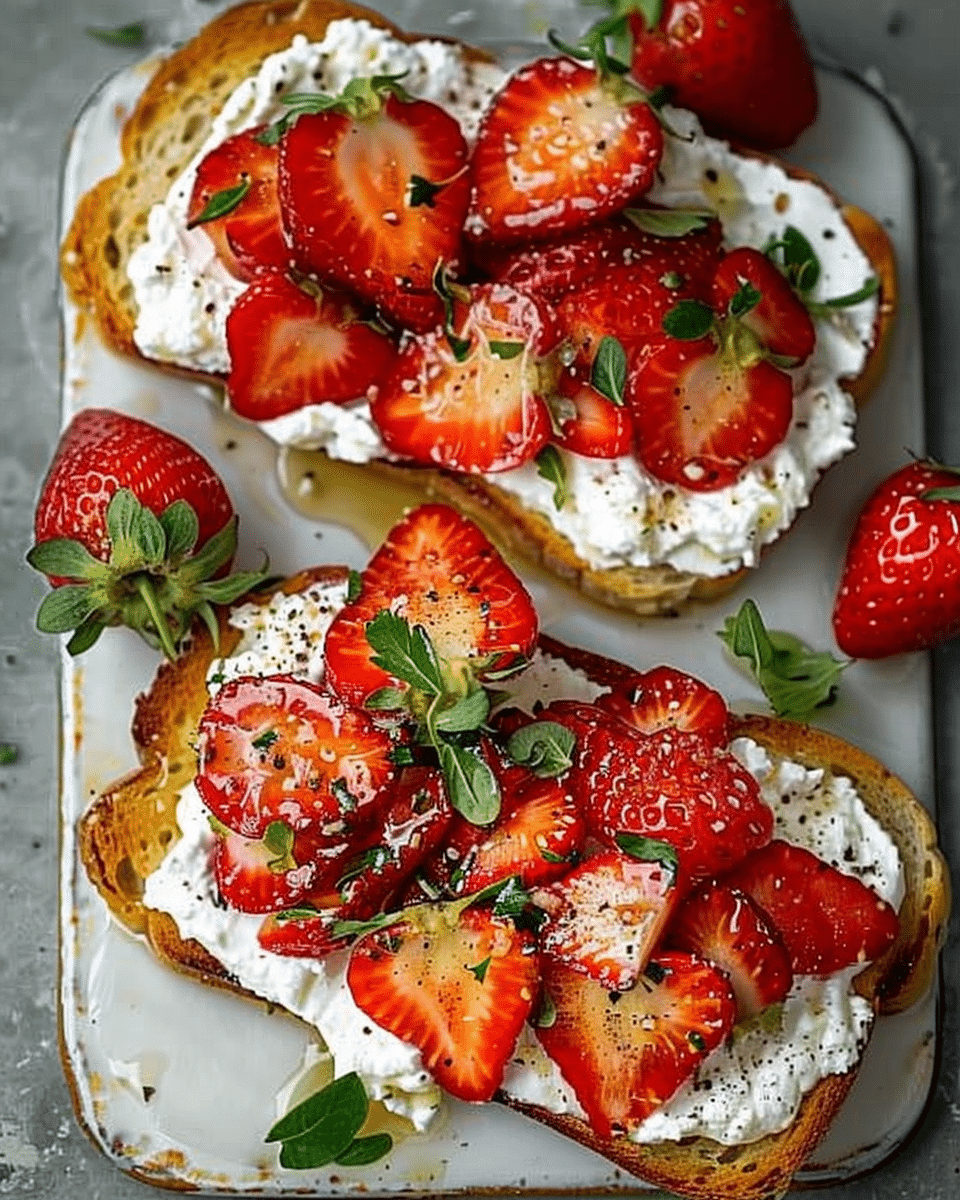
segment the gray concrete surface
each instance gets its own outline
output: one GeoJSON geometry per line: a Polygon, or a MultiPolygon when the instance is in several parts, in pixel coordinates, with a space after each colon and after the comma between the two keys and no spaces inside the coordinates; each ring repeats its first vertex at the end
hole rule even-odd
{"type": "MultiPolygon", "coordinates": [[[[57,944],[57,647],[32,629],[42,585],[23,564],[37,488],[58,430],[58,326],[55,296],[58,181],[66,135],[80,106],[99,81],[138,52],[101,44],[83,33],[88,25],[114,27],[143,17],[157,41],[183,32],[222,5],[184,0],[0,0],[0,742],[16,747],[17,759],[0,772],[0,1195],[117,1199],[147,1195],[149,1189],[118,1172],[87,1141],[76,1125],[58,1056],[56,1008],[57,944]]],[[[879,83],[894,101],[916,146],[923,191],[924,321],[927,360],[930,448],[946,461],[960,462],[960,226],[957,222],[955,184],[960,158],[960,0],[925,3],[889,0],[794,0],[805,30],[816,50],[879,83]]],[[[821,1193],[832,1200],[942,1200],[960,1195],[960,1015],[957,1008],[960,954],[955,920],[944,956],[944,1023],[939,1077],[925,1119],[895,1160],[865,1179],[821,1193]]],[[[960,642],[935,655],[939,811],[942,843],[951,862],[960,864],[960,642]]]]}

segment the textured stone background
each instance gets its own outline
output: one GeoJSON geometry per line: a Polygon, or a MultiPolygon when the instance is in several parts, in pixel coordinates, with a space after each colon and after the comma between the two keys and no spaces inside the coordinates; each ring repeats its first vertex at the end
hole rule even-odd
{"type": "MultiPolygon", "coordinates": [[[[102,45],[85,34],[87,25],[113,27],[146,18],[152,41],[181,37],[223,5],[187,0],[0,0],[0,395],[0,742],[15,745],[18,759],[0,771],[0,1195],[118,1199],[149,1194],[146,1187],[122,1175],[90,1145],[75,1123],[58,1056],[56,1010],[57,940],[57,647],[33,631],[33,616],[43,588],[23,563],[38,485],[59,427],[56,238],[59,178],[66,137],[81,104],[103,78],[140,52],[102,45]]],[[[960,232],[955,213],[960,121],[960,0],[915,4],[903,0],[795,0],[795,7],[814,49],[879,85],[892,99],[916,147],[923,198],[924,319],[928,383],[930,449],[945,460],[960,464],[960,232]]],[[[875,1176],[822,1194],[849,1200],[943,1200],[960,1195],[960,1015],[957,1004],[960,958],[955,925],[945,956],[945,1019],[940,1077],[926,1119],[897,1159],[875,1176]]],[[[937,654],[938,785],[943,846],[954,864],[960,855],[960,642],[937,654]]],[[[404,4],[385,5],[402,25],[404,4]]]]}

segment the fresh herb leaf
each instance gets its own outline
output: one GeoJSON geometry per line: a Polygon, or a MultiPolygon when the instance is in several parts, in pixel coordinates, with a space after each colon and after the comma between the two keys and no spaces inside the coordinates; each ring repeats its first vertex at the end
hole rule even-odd
{"type": "Polygon", "coordinates": [[[311,1169],[335,1161],[348,1150],[367,1117],[369,1101],[361,1080],[354,1071],[340,1077],[296,1106],[275,1124],[266,1135],[265,1142],[281,1142],[280,1161],[282,1166],[293,1169],[311,1169]]]}
{"type": "Polygon", "coordinates": [[[451,803],[455,810],[474,825],[487,825],[494,821],[500,810],[500,792],[496,778],[485,760],[474,750],[441,740],[437,746],[440,764],[451,803]]]}
{"type": "Polygon", "coordinates": [[[2,743],[0,746],[0,765],[5,766],[13,765],[19,758],[17,747],[9,743],[2,743]]]}
{"type": "Polygon", "coordinates": [[[115,27],[108,27],[88,26],[85,31],[88,35],[101,42],[110,45],[130,47],[139,47],[145,44],[147,35],[146,26],[143,22],[134,22],[115,27]]]}
{"type": "Polygon", "coordinates": [[[367,641],[375,652],[371,661],[394,677],[406,682],[428,696],[442,694],[443,686],[440,664],[424,628],[419,625],[412,626],[403,618],[385,608],[366,625],[367,641]]]}
{"type": "Polygon", "coordinates": [[[558,777],[571,767],[576,738],[572,731],[561,724],[545,720],[533,722],[516,730],[508,740],[507,751],[514,762],[528,767],[538,777],[558,777]]]}
{"type": "Polygon", "coordinates": [[[501,341],[493,340],[488,343],[490,349],[494,355],[502,360],[509,360],[519,356],[527,346],[527,342],[509,341],[501,341]]]}
{"type": "Polygon", "coordinates": [[[458,700],[450,707],[444,709],[435,715],[432,722],[433,728],[446,733],[468,732],[479,729],[485,722],[490,710],[489,696],[481,687],[477,690],[458,700]]]}
{"type": "Polygon", "coordinates": [[[279,738],[278,731],[269,728],[252,740],[252,744],[253,748],[264,752],[270,749],[276,743],[279,738]]]}
{"type": "Polygon", "coordinates": [[[383,1132],[356,1138],[344,1153],[336,1157],[334,1161],[341,1166],[351,1167],[368,1165],[384,1157],[393,1148],[393,1140],[390,1134],[383,1132]]]}
{"type": "Polygon", "coordinates": [[[351,604],[360,598],[362,591],[363,582],[361,573],[352,568],[349,573],[347,584],[346,601],[351,604]]]}
{"type": "Polygon", "coordinates": [[[384,687],[373,692],[365,699],[365,707],[374,711],[394,711],[402,708],[406,705],[407,695],[403,690],[392,687],[384,687]]]}
{"type": "Polygon", "coordinates": [[[755,308],[762,299],[762,295],[758,289],[746,280],[741,285],[735,294],[730,298],[728,309],[730,315],[737,318],[744,316],[755,308]]]}
{"type": "Polygon", "coordinates": [[[663,238],[678,238],[695,231],[705,228],[715,214],[709,210],[681,209],[663,209],[629,208],[623,213],[637,228],[644,232],[663,238]]]}
{"type": "Polygon", "coordinates": [[[432,208],[435,206],[435,198],[445,187],[446,183],[437,184],[417,174],[413,174],[410,179],[409,188],[409,205],[413,208],[424,206],[432,208]]]}
{"type": "Polygon", "coordinates": [[[252,180],[248,177],[235,186],[217,192],[212,195],[200,213],[187,224],[187,228],[191,229],[202,224],[218,219],[234,211],[240,204],[249,192],[252,185],[252,180]]]}
{"type": "Polygon", "coordinates": [[[548,444],[536,455],[537,474],[553,485],[553,500],[556,510],[561,510],[566,502],[568,494],[567,480],[565,463],[558,449],[553,444],[548,444]]]}
{"type": "Polygon", "coordinates": [[[873,296],[879,291],[880,284],[878,277],[869,277],[861,288],[851,293],[819,302],[808,300],[807,306],[813,316],[826,316],[839,309],[853,306],[873,296]]]}
{"type": "Polygon", "coordinates": [[[616,338],[608,335],[601,338],[591,369],[591,384],[602,395],[619,407],[623,406],[624,400],[628,366],[626,352],[621,342],[616,338]]]}
{"type": "Polygon", "coordinates": [[[615,838],[616,844],[626,854],[640,861],[658,862],[675,877],[678,866],[678,857],[675,847],[665,842],[645,837],[641,835],[627,832],[619,832],[615,838]]]}
{"type": "Polygon", "coordinates": [[[484,981],[491,962],[491,956],[488,956],[487,958],[473,966],[467,966],[466,968],[476,979],[481,985],[484,981]]]}
{"type": "Polygon", "coordinates": [[[754,601],[748,598],[734,616],[727,618],[719,636],[734,656],[746,662],[777,716],[801,719],[807,717],[817,708],[831,704],[835,698],[840,676],[848,663],[839,661],[827,652],[815,652],[793,635],[782,631],[768,631],[754,601]]]}
{"type": "Polygon", "coordinates": [[[663,317],[662,328],[670,335],[680,340],[690,341],[699,339],[709,333],[714,326],[714,312],[710,306],[701,301],[690,299],[681,301],[663,317]]]}

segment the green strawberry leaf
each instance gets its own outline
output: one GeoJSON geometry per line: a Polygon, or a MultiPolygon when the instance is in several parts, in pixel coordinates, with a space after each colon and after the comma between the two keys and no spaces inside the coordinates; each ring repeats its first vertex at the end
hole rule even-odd
{"type": "Polygon", "coordinates": [[[760,291],[750,283],[745,281],[731,298],[728,307],[729,315],[736,318],[743,317],[758,305],[762,299],[760,291]]]}
{"type": "Polygon", "coordinates": [[[27,562],[38,571],[50,576],[92,581],[105,579],[109,575],[108,566],[92,555],[82,543],[70,538],[54,538],[34,545],[26,555],[27,562]]]}
{"type": "Polygon", "coordinates": [[[798,719],[807,718],[818,708],[834,703],[840,676],[849,663],[839,661],[827,652],[815,652],[793,635],[782,631],[768,631],[754,601],[747,599],[734,616],[726,618],[723,630],[717,634],[734,656],[744,661],[749,667],[777,716],[798,719]]]}
{"type": "Polygon", "coordinates": [[[942,487],[931,489],[923,493],[920,498],[925,501],[935,500],[960,501],[960,486],[954,487],[942,487]]]}
{"type": "Polygon", "coordinates": [[[189,556],[195,548],[199,535],[199,521],[196,513],[192,506],[182,499],[173,502],[158,517],[166,539],[166,560],[172,565],[176,565],[189,556]]]}
{"type": "Polygon", "coordinates": [[[99,638],[105,627],[104,623],[95,616],[91,616],[80,625],[66,644],[66,650],[73,657],[80,655],[92,647],[99,638]]]}
{"type": "Polygon", "coordinates": [[[45,596],[37,612],[36,621],[39,632],[55,634],[65,633],[76,629],[96,613],[99,607],[97,594],[89,584],[68,584],[56,588],[45,596]]]}
{"type": "Polygon", "coordinates": [[[601,394],[618,407],[622,407],[624,403],[628,364],[626,352],[622,344],[617,338],[608,335],[601,338],[591,369],[591,384],[601,394]]]}

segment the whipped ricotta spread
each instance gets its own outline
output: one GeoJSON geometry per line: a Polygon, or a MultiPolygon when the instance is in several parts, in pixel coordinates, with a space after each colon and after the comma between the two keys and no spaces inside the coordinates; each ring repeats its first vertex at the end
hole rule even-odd
{"type": "MultiPolygon", "coordinates": [[[[818,320],[817,350],[795,377],[795,416],[784,443],[746,470],[734,485],[705,494],[668,486],[649,475],[633,457],[587,460],[563,450],[568,484],[566,503],[556,508],[553,484],[539,475],[533,463],[489,478],[546,518],[593,568],[668,566],[713,578],[757,563],[761,550],[791,525],[821,473],[854,447],[855,406],[842,381],[860,371],[873,335],[877,304],[872,298],[844,310],[834,321],[818,320]]],[[[225,376],[230,366],[225,334],[226,314],[246,286],[223,270],[203,229],[186,230],[186,212],[198,162],[206,152],[229,135],[282,115],[281,95],[301,91],[337,91],[354,75],[406,71],[403,84],[413,95],[438,102],[460,121],[468,141],[474,137],[482,110],[505,76],[495,65],[470,62],[454,44],[427,40],[405,44],[367,21],[332,21],[321,44],[296,37],[289,48],[267,58],[258,74],[240,85],[216,120],[207,141],[170,192],[150,213],[147,242],[130,258],[129,270],[138,309],[135,343],[147,357],[225,376]]],[[[804,231],[823,266],[814,298],[824,300],[856,292],[872,271],[830,194],[811,182],[790,177],[780,166],[734,153],[726,143],[705,136],[692,113],[668,108],[665,116],[675,136],[668,136],[660,176],[649,199],[668,206],[706,206],[718,213],[728,244],[761,247],[791,224],[804,231]]],[[[276,443],[316,449],[353,463],[389,456],[370,418],[369,404],[359,398],[352,406],[313,405],[261,424],[276,443]]]]}
{"type": "MultiPolygon", "coordinates": [[[[197,790],[191,785],[181,795],[176,815],[182,836],[146,884],[145,905],[171,914],[182,936],[197,939],[247,988],[314,1026],[332,1054],[337,1075],[357,1070],[372,1097],[410,1120],[419,1131],[427,1128],[443,1101],[417,1050],[374,1024],[354,1003],[345,981],[346,951],[321,960],[283,957],[263,951],[256,938],[263,917],[225,909],[218,902],[209,863],[214,834],[197,790]]],[[[858,1060],[873,1020],[870,1005],[852,992],[849,971],[826,979],[798,977],[778,1021],[749,1023],[704,1061],[696,1076],[634,1132],[639,1141],[659,1141],[700,1134],[724,1142],[746,1142],[787,1126],[805,1093],[823,1076],[847,1071],[858,1060]]],[[[775,757],[750,739],[739,739],[732,749],[757,779],[775,814],[776,835],[812,850],[841,870],[856,875],[896,907],[902,901],[904,886],[897,850],[846,778],[775,757]]],[[[277,594],[268,606],[238,606],[231,620],[243,633],[233,657],[214,661],[207,678],[211,691],[236,676],[290,673],[316,681],[322,676],[322,645],[327,627],[345,598],[345,585],[315,585],[295,597],[277,594]]],[[[513,1097],[556,1111],[582,1115],[576,1098],[531,1031],[524,1029],[503,1085],[513,1097]]],[[[509,683],[510,701],[529,712],[557,697],[591,701],[605,690],[559,659],[538,653],[527,670],[509,683]]]]}

